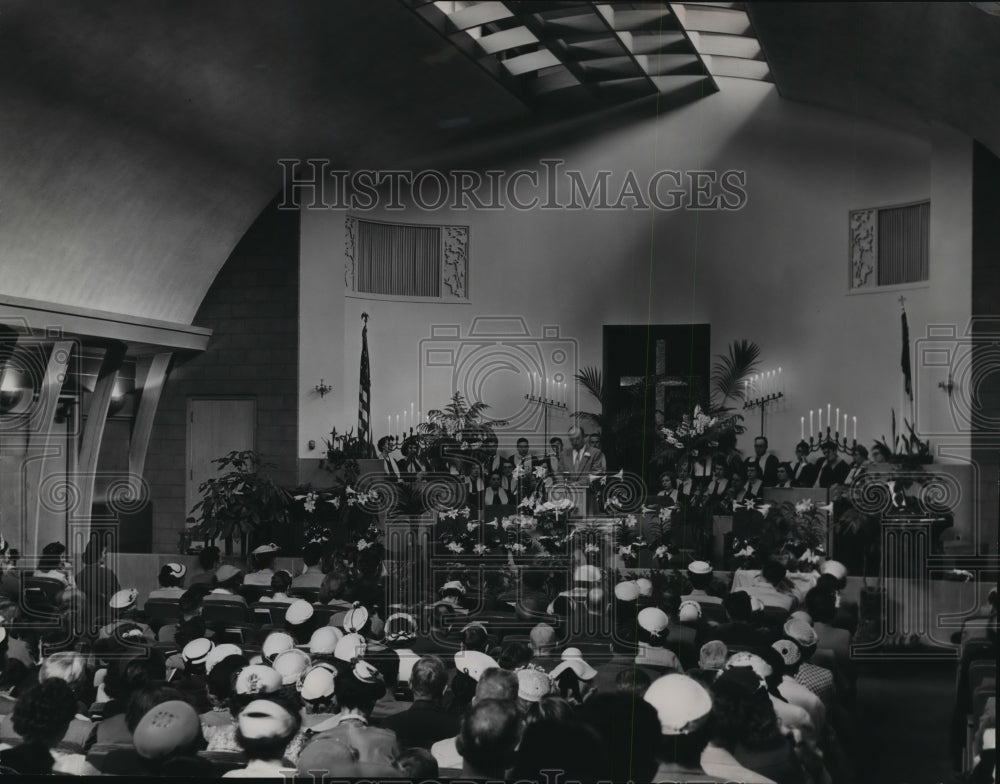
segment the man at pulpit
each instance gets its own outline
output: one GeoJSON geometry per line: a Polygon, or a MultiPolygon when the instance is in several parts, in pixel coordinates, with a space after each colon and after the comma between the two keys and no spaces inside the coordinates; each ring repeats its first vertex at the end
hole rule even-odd
{"type": "Polygon", "coordinates": [[[484,492],[484,506],[502,505],[506,506],[511,504],[512,498],[501,485],[502,482],[500,473],[494,471],[490,476],[488,485],[484,492]]]}
{"type": "Polygon", "coordinates": [[[571,447],[561,454],[560,472],[565,475],[567,481],[572,484],[587,486],[590,482],[589,478],[590,474],[603,474],[606,470],[606,464],[604,456],[600,450],[588,445],[585,430],[575,425],[568,432],[571,447]]]}
{"type": "Polygon", "coordinates": [[[816,466],[808,460],[810,449],[809,445],[806,441],[801,441],[796,444],[795,449],[796,461],[791,465],[793,486],[796,487],[812,487],[816,479],[816,466]]]}
{"type": "Polygon", "coordinates": [[[416,480],[420,474],[426,473],[427,469],[425,463],[419,458],[419,442],[414,438],[408,438],[403,443],[401,450],[405,456],[399,461],[398,466],[404,477],[410,481],[416,480]]]}

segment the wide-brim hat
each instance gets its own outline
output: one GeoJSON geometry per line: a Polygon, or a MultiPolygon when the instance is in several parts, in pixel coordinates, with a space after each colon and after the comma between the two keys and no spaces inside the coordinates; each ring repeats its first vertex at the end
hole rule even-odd
{"type": "Polygon", "coordinates": [[[640,627],[651,634],[658,635],[663,633],[669,627],[669,619],[666,613],[661,609],[654,607],[647,607],[640,611],[637,617],[637,622],[640,627]]]}
{"type": "Polygon", "coordinates": [[[356,633],[348,633],[337,644],[334,653],[334,658],[340,661],[349,663],[362,656],[368,648],[365,639],[360,635],[356,633]]]}
{"type": "Polygon", "coordinates": [[[702,609],[700,604],[695,601],[687,600],[680,603],[678,611],[678,618],[683,623],[695,622],[702,617],[702,609]]]}
{"type": "Polygon", "coordinates": [[[783,631],[786,636],[800,646],[808,648],[817,645],[819,636],[811,624],[800,618],[790,618],[783,624],[783,631]]]}
{"type": "Polygon", "coordinates": [[[139,595],[137,590],[133,588],[118,590],[110,599],[109,604],[112,609],[119,610],[127,609],[135,604],[139,595]]]}
{"type": "Polygon", "coordinates": [[[284,685],[295,684],[304,671],[310,667],[312,663],[309,654],[299,648],[292,648],[277,655],[272,664],[273,669],[278,672],[284,685]]]}
{"type": "Polygon", "coordinates": [[[280,548],[277,544],[271,543],[267,543],[259,546],[252,551],[252,555],[264,555],[278,552],[280,548]]]}
{"type": "Polygon", "coordinates": [[[823,566],[821,568],[821,573],[831,575],[839,581],[845,579],[848,573],[847,567],[843,563],[833,560],[829,560],[824,562],[823,566]]]}
{"type": "Polygon", "coordinates": [[[345,612],[342,626],[347,633],[359,632],[369,620],[369,611],[359,603],[355,602],[353,608],[345,612]]]}
{"type": "Polygon", "coordinates": [[[287,735],[294,725],[295,718],[284,706],[268,699],[259,699],[251,702],[240,711],[236,723],[241,735],[248,739],[278,738],[287,735]]]}
{"type": "Polygon", "coordinates": [[[387,619],[384,628],[384,635],[386,642],[393,643],[402,643],[411,641],[416,638],[418,624],[415,617],[411,614],[398,612],[390,615],[387,619]]]}
{"type": "Polygon", "coordinates": [[[640,595],[639,587],[634,580],[627,580],[616,584],[614,590],[615,596],[619,601],[628,602],[636,601],[640,595]]]}
{"type": "Polygon", "coordinates": [[[332,697],[335,692],[335,672],[325,665],[319,664],[310,667],[302,673],[297,683],[297,689],[303,699],[312,701],[332,697]]]}
{"type": "Polygon", "coordinates": [[[713,567],[709,562],[701,560],[697,560],[690,563],[687,568],[689,573],[694,574],[711,574],[713,571],[713,567]]]}
{"type": "Polygon", "coordinates": [[[500,667],[498,662],[490,656],[484,653],[477,651],[460,651],[454,655],[454,663],[457,671],[465,673],[475,681],[479,680],[481,676],[487,669],[500,667]]]}
{"type": "Polygon", "coordinates": [[[295,647],[295,641],[293,637],[286,632],[280,631],[276,631],[270,633],[265,639],[262,645],[261,653],[265,659],[270,660],[284,651],[291,649],[295,647]]]}
{"type": "Polygon", "coordinates": [[[639,590],[640,596],[647,597],[652,596],[653,590],[653,584],[650,579],[643,577],[638,577],[635,581],[639,590]]]}
{"type": "Polygon", "coordinates": [[[203,637],[191,641],[186,644],[182,650],[182,657],[186,663],[197,665],[206,663],[208,656],[215,647],[213,641],[203,637]]]}
{"type": "Polygon", "coordinates": [[[594,668],[583,659],[582,653],[579,648],[572,647],[564,650],[561,656],[562,661],[549,674],[554,681],[560,674],[568,669],[573,671],[580,680],[588,681],[593,679],[598,674],[596,669],[594,668]]]}
{"type": "Polygon", "coordinates": [[[592,583],[599,582],[601,578],[601,571],[596,565],[584,564],[576,567],[574,571],[574,582],[592,583]]]}
{"type": "Polygon", "coordinates": [[[780,654],[786,666],[792,667],[801,660],[801,651],[798,645],[793,641],[785,639],[781,639],[772,644],[772,648],[780,654]]]}

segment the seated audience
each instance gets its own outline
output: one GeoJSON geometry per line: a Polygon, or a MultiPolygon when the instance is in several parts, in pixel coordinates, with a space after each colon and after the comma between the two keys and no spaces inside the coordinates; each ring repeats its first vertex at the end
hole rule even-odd
{"type": "Polygon", "coordinates": [[[69,576],[71,567],[66,552],[66,547],[60,542],[47,543],[44,547],[36,569],[33,574],[36,577],[51,579],[67,585],[71,582],[69,576]]]}
{"type": "Polygon", "coordinates": [[[294,582],[290,574],[284,570],[277,570],[271,579],[270,586],[272,592],[272,596],[262,596],[260,601],[264,603],[270,603],[291,604],[295,599],[287,594],[294,582]]]}
{"type": "Polygon", "coordinates": [[[236,738],[239,745],[246,753],[249,760],[246,766],[223,774],[223,778],[271,778],[282,779],[287,775],[293,775],[295,770],[284,765],[285,750],[298,731],[301,724],[301,718],[297,706],[278,694],[272,694],[264,698],[254,700],[241,709],[236,720],[236,738]]]}
{"type": "MultiPolygon", "coordinates": [[[[239,595],[237,591],[243,583],[243,572],[236,567],[228,564],[223,564],[217,568],[212,580],[212,590],[202,598],[204,603],[217,601],[246,604],[245,598],[239,595]]],[[[268,585],[270,580],[271,575],[268,575],[268,585]]]]}
{"type": "Polygon", "coordinates": [[[275,571],[274,564],[280,549],[276,544],[271,543],[258,546],[253,550],[251,557],[252,571],[243,578],[243,585],[269,586],[275,571]]]}

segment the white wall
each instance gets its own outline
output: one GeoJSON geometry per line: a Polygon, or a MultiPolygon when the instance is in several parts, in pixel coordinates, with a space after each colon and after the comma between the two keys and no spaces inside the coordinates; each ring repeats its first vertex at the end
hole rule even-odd
{"type": "MultiPolygon", "coordinates": [[[[384,432],[385,416],[408,409],[412,400],[422,410],[445,402],[446,383],[420,397],[420,347],[434,324],[459,324],[465,332],[476,316],[522,316],[535,336],[544,324],[557,324],[563,336],[579,342],[579,365],[602,365],[602,324],[710,322],[713,355],[740,337],[760,343],[766,367],[783,367],[787,397],[769,416],[767,430],[774,452],[789,457],[808,409],[829,403],[858,418],[860,441],[889,434],[890,408],[900,408],[900,293],[905,294],[912,340],[924,334],[926,323],[966,323],[970,313],[971,247],[971,143],[957,134],[941,131],[930,140],[780,98],[771,86],[739,80],[721,80],[722,92],[678,110],[572,144],[527,151],[522,160],[496,161],[496,168],[538,168],[541,157],[564,157],[566,168],[590,173],[608,168],[617,184],[631,170],[643,183],[657,170],[746,170],[748,203],[739,211],[525,211],[380,211],[358,214],[403,222],[470,225],[470,305],[451,305],[343,299],[343,211],[302,211],[302,352],[303,394],[319,381],[319,368],[337,378],[332,400],[303,402],[299,449],[331,427],[319,413],[349,425],[355,424],[361,311],[369,311],[375,435],[384,432]],[[906,203],[931,197],[931,283],[864,295],[847,294],[848,214],[851,209],[906,203]]],[[[500,372],[486,386],[486,399],[500,415],[518,410],[528,383],[500,372]]],[[[922,388],[931,417],[944,417],[948,397],[922,388]]],[[[588,410],[594,403],[584,396],[578,406],[588,410]]],[[[752,418],[749,436],[759,428],[759,419],[752,418]]]]}

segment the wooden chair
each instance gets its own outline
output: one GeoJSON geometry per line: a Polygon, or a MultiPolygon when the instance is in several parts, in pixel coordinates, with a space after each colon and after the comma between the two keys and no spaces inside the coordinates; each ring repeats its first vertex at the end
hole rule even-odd
{"type": "Polygon", "coordinates": [[[42,591],[51,603],[54,603],[56,598],[67,586],[59,580],[51,578],[36,576],[25,576],[23,580],[23,585],[26,590],[36,588],[42,591]]]}
{"type": "Polygon", "coordinates": [[[288,591],[288,595],[292,597],[305,599],[314,604],[318,603],[320,588],[298,587],[299,588],[293,587],[288,591]]]}
{"type": "Polygon", "coordinates": [[[182,618],[182,614],[178,600],[170,599],[148,599],[143,608],[144,613],[148,622],[152,626],[157,627],[180,620],[182,618]]]}
{"type": "Polygon", "coordinates": [[[260,602],[251,606],[254,622],[261,626],[273,626],[278,628],[282,628],[284,624],[285,614],[288,605],[283,603],[270,603],[260,602]]]}
{"type": "Polygon", "coordinates": [[[241,585],[238,590],[238,594],[245,598],[248,605],[258,603],[265,596],[273,596],[273,591],[269,586],[257,585],[241,585]]]}
{"type": "Polygon", "coordinates": [[[245,623],[251,620],[248,607],[241,602],[217,601],[203,602],[201,616],[206,623],[245,623]]]}

